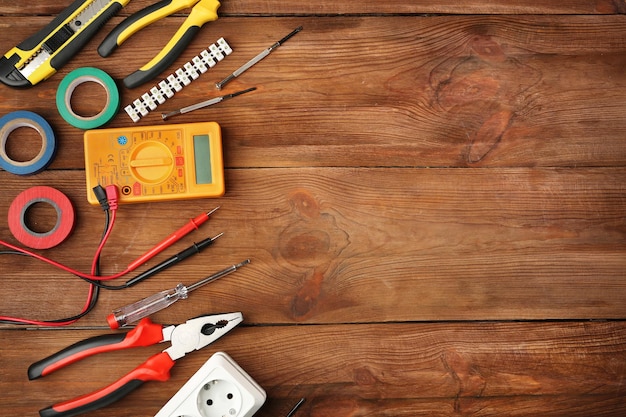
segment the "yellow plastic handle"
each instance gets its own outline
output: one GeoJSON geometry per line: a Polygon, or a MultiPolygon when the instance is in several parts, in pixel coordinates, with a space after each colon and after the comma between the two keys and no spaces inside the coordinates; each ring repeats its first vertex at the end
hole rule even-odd
{"type": "Polygon", "coordinates": [[[150,24],[170,15],[191,7],[198,3],[198,0],[164,0],[145,8],[128,17],[126,21],[121,23],[115,37],[116,44],[119,46],[132,35],[150,24]]]}
{"type": "Polygon", "coordinates": [[[218,19],[217,11],[221,4],[216,0],[200,0],[193,8],[185,21],[166,45],[152,60],[140,69],[142,71],[150,71],[150,68],[157,67],[160,62],[170,56],[174,55],[179,56],[188,44],[195,33],[200,28],[206,23],[218,19]]]}

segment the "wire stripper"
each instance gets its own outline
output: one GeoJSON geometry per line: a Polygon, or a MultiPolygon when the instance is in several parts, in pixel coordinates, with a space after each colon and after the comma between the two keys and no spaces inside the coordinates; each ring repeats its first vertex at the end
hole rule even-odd
{"type": "Polygon", "coordinates": [[[69,61],[93,36],[105,23],[131,0],[76,0],[51,21],[48,25],[6,53],[0,60],[0,81],[9,86],[19,88],[30,87],[48,78],[69,61]]]}
{"type": "Polygon", "coordinates": [[[133,88],[149,81],[165,70],[173,63],[189,44],[204,24],[218,19],[217,9],[221,6],[219,0],[162,0],[135,13],[124,20],[107,35],[98,48],[98,53],[103,57],[107,57],[132,35],[152,23],[158,20],[187,8],[192,8],[188,16],[181,26],[166,45],[153,59],[138,70],[126,77],[123,81],[126,88],[133,88]]]}

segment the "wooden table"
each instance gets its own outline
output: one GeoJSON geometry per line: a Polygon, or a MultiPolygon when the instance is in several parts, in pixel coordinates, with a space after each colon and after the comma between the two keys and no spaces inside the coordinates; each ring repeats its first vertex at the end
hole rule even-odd
{"type": "MultiPolygon", "coordinates": [[[[52,330],[6,325],[0,329],[0,400],[4,415],[35,416],[40,408],[104,387],[165,347],[156,346],[95,356],[39,380],[27,381],[28,365],[82,338],[108,333],[105,317],[111,310],[181,282],[189,283],[249,257],[252,263],[152,317],[158,323],[179,323],[199,314],[242,311],[245,323],[215,343],[180,360],[167,383],[148,383],[121,401],[88,416],[152,417],[215,351],[226,351],[267,391],[268,399],[258,416],[283,417],[302,396],[307,401],[294,416],[620,416],[626,413],[626,21],[624,2],[604,0],[537,1],[394,1],[326,2],[224,0],[218,21],[207,24],[172,67],[177,68],[222,36],[235,52],[135,125],[162,125],[160,110],[172,110],[219,95],[213,84],[301,24],[303,31],[223,89],[224,94],[255,86],[257,91],[171,120],[175,122],[216,121],[222,128],[227,192],[222,198],[119,206],[115,228],[102,254],[102,274],[114,274],[191,217],[217,206],[221,207],[205,225],[141,268],[146,268],[205,237],[225,233],[209,250],[125,291],[102,291],[95,309],[73,325],[52,330]]],[[[0,239],[16,244],[8,228],[8,206],[21,191],[37,185],[51,185],[69,196],[77,212],[74,233],[61,245],[39,253],[84,272],[88,271],[103,228],[103,211],[87,203],[82,131],[66,123],[56,111],[55,94],[61,79],[73,69],[94,65],[120,80],[155,56],[187,14],[164,18],[134,36],[109,58],[98,57],[96,47],[117,22],[152,2],[134,0],[99,32],[86,48],[49,80],[24,91],[0,85],[0,114],[29,109],[49,121],[59,142],[56,158],[44,172],[29,177],[0,172],[0,239]]],[[[77,314],[85,302],[89,284],[30,257],[0,256],[0,315],[50,320],[77,314]]],[[[0,49],[7,51],[42,27],[71,2],[1,0],[0,5],[0,49]]],[[[33,158],[41,140],[26,127],[12,134],[6,147],[14,158],[33,158]]],[[[80,86],[72,102],[82,112],[96,112],[104,103],[98,86],[80,86]]],[[[51,207],[36,205],[28,215],[33,227],[46,231],[57,219],[51,207]]],[[[142,95],[147,88],[120,89],[123,107],[142,95]]],[[[122,110],[107,127],[134,126],[122,110]]]]}

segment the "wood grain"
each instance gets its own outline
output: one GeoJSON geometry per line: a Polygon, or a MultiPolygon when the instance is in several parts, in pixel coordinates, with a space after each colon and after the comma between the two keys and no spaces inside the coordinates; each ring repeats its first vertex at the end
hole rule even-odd
{"type": "MultiPolygon", "coordinates": [[[[267,18],[252,20],[225,19],[207,28],[175,65],[182,65],[221,36],[226,38],[236,51],[172,100],[141,120],[140,124],[161,124],[160,111],[169,111],[220,95],[212,85],[299,24],[307,28],[262,63],[227,86],[226,93],[254,86],[259,90],[234,100],[173,119],[176,124],[206,118],[219,122],[224,130],[226,165],[232,167],[375,166],[443,167],[578,166],[622,166],[626,160],[625,124],[621,116],[626,110],[622,97],[626,94],[625,56],[626,34],[624,16],[527,17],[395,17],[351,17],[267,18]],[[358,67],[363,56],[368,57],[366,66],[358,67]]],[[[65,123],[56,113],[55,86],[73,67],[62,69],[50,83],[43,83],[27,91],[9,91],[0,105],[0,112],[23,107],[24,100],[33,102],[32,110],[47,118],[62,141],[51,169],[83,169],[82,132],[65,123]]],[[[149,27],[124,44],[118,52],[125,58],[122,66],[116,58],[102,59],[94,49],[104,33],[77,57],[76,66],[97,65],[119,80],[141,66],[163,45],[153,41],[162,32],[173,33],[183,18],[171,18],[161,25],[149,27]]],[[[102,89],[93,89],[82,101],[82,110],[87,113],[101,110],[102,89]]],[[[34,23],[22,18],[11,26],[17,37],[26,37],[34,23]]],[[[142,95],[151,85],[130,90],[122,89],[123,107],[142,95]]],[[[113,127],[129,126],[130,120],[122,111],[109,126],[113,127]]],[[[43,26],[45,17],[33,21],[43,26]]]]}
{"type": "MultiPolygon", "coordinates": [[[[261,417],[283,415],[302,397],[308,399],[297,415],[326,416],[502,415],[527,416],[544,409],[547,416],[585,416],[601,410],[612,410],[602,415],[618,415],[625,411],[622,375],[626,372],[626,328],[620,323],[447,323],[265,327],[241,327],[217,342],[206,352],[197,352],[179,361],[172,371],[172,379],[166,383],[150,383],[105,410],[94,411],[90,416],[147,417],[155,414],[163,402],[162,398],[168,398],[217,350],[226,351],[270,393],[269,401],[257,415],[261,417]]],[[[144,348],[108,354],[100,359],[91,358],[37,381],[27,381],[25,368],[43,353],[50,353],[79,337],[91,336],[98,332],[83,331],[27,332],[34,335],[0,347],[0,369],[17,369],[2,379],[15,413],[32,416],[35,409],[99,388],[143,360],[154,348],[144,348]],[[43,347],[32,350],[34,342],[43,347]]],[[[5,340],[16,331],[0,331],[5,340]]]]}
{"type": "MultiPolygon", "coordinates": [[[[232,311],[248,306],[247,321],[262,323],[319,322],[366,322],[420,320],[451,320],[623,318],[626,286],[622,279],[626,266],[623,211],[625,170],[583,169],[574,170],[504,169],[459,170],[312,168],[275,170],[252,169],[227,171],[227,198],[168,204],[169,210],[163,210],[160,203],[122,207],[115,231],[103,255],[104,275],[115,273],[196,214],[215,206],[222,206],[206,226],[175,247],[179,250],[208,235],[226,234],[209,250],[131,290],[103,295],[102,304],[106,311],[176,284],[182,270],[196,279],[250,257],[253,264],[211,286],[210,304],[215,311],[232,311]]],[[[89,270],[89,257],[75,259],[80,247],[96,247],[102,216],[99,209],[87,206],[80,172],[53,171],[40,174],[39,178],[67,193],[78,207],[79,218],[71,239],[54,250],[54,259],[84,271],[89,270]]],[[[49,315],[50,307],[38,301],[46,290],[41,278],[69,285],[77,281],[69,274],[33,279],[29,266],[54,271],[30,259],[0,258],[6,270],[15,262],[23,266],[0,282],[1,292],[8,292],[25,280],[34,287],[12,304],[16,314],[49,315]]],[[[163,320],[184,320],[189,307],[171,308],[163,320]]],[[[77,307],[84,295],[84,290],[64,294],[64,302],[77,307]]],[[[16,191],[19,183],[4,175],[5,188],[16,191]]],[[[100,314],[84,322],[95,325],[104,324],[100,314]]]]}
{"type": "MultiPolygon", "coordinates": [[[[598,15],[603,14],[622,14],[626,12],[626,8],[620,0],[570,0],[555,2],[547,2],[539,0],[521,0],[513,2],[505,0],[488,1],[480,0],[465,0],[462,5],[452,0],[439,1],[435,2],[423,0],[391,0],[383,2],[368,0],[358,2],[322,2],[280,1],[276,0],[261,2],[249,0],[223,0],[219,9],[220,15],[253,16],[300,15],[324,15],[369,14],[373,15],[388,14],[547,14],[565,15],[582,14],[598,15]]],[[[38,0],[29,3],[29,13],[37,15],[46,14],[57,14],[67,7],[65,3],[55,3],[38,0]]],[[[22,16],[26,14],[22,6],[8,0],[0,0],[0,15],[15,15],[22,16]]],[[[122,10],[121,14],[130,14],[152,3],[148,0],[133,0],[122,10]]]]}
{"type": "MultiPolygon", "coordinates": [[[[215,97],[215,83],[300,24],[305,30],[225,88],[223,94],[254,86],[257,91],[172,120],[177,123],[214,120],[222,126],[227,192],[222,198],[120,206],[113,234],[103,252],[103,274],[114,274],[198,213],[221,206],[209,222],[157,258],[140,267],[140,271],[206,237],[224,233],[211,248],[131,289],[101,292],[96,309],[70,328],[47,331],[0,325],[0,404],[14,415],[33,416],[44,406],[101,388],[166,346],[155,346],[95,356],[37,381],[27,381],[26,369],[33,362],[84,338],[109,332],[104,319],[111,310],[182,282],[189,283],[249,257],[252,263],[154,316],[155,322],[177,323],[201,314],[241,310],[245,323],[215,344],[180,360],[169,382],[147,384],[127,398],[88,416],[151,417],[216,350],[226,351],[267,390],[268,400],[257,416],[284,416],[302,396],[306,402],[295,416],[623,416],[626,412],[626,306],[626,118],[626,7],[622,1],[471,1],[303,2],[222,1],[219,20],[206,25],[173,66],[180,66],[222,36],[235,52],[136,125],[164,125],[159,113],[215,97]]],[[[35,110],[50,122],[59,141],[57,156],[47,171],[24,178],[0,171],[0,239],[15,243],[6,223],[9,205],[22,190],[38,184],[56,187],[71,198],[77,213],[74,231],[65,243],[40,253],[82,271],[88,271],[105,222],[100,209],[87,205],[82,131],[65,123],[56,110],[55,97],[59,82],[74,68],[95,65],[120,80],[153,57],[185,19],[186,11],[159,21],[132,37],[110,59],[99,58],[95,47],[115,24],[153,1],[133,0],[59,74],[28,90],[16,90],[0,85],[0,115],[19,109],[35,110]]],[[[29,257],[0,255],[0,314],[50,320],[78,313],[89,286],[71,275],[29,257]]],[[[8,50],[43,26],[69,3],[34,1],[28,5],[0,0],[0,49],[8,50]]],[[[102,90],[90,84],[79,89],[73,102],[79,112],[96,113],[103,104],[102,90]]],[[[28,160],[39,139],[23,128],[6,143],[11,156],[28,160]]],[[[52,225],[51,212],[39,206],[28,219],[43,230],[52,225]]],[[[122,105],[130,104],[150,86],[121,90],[122,105]]],[[[108,127],[134,125],[122,111],[108,127]]]]}

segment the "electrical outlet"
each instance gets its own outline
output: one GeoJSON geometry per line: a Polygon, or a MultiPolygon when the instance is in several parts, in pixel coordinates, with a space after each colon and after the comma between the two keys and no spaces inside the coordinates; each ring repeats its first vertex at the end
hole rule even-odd
{"type": "Polygon", "coordinates": [[[216,352],[165,405],[154,417],[252,417],[266,401],[266,392],[229,356],[223,352],[216,352]]]}

